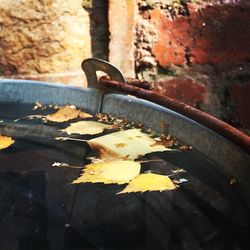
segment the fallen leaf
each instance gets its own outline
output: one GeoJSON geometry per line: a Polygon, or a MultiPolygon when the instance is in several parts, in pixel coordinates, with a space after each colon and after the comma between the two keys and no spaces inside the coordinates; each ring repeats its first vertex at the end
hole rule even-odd
{"type": "Polygon", "coordinates": [[[10,137],[0,135],[0,150],[3,149],[7,148],[12,145],[15,141],[10,137]]]}
{"type": "Polygon", "coordinates": [[[118,161],[110,161],[99,163],[95,163],[89,164],[85,166],[84,172],[77,180],[73,181],[73,184],[82,183],[93,183],[116,184],[122,184],[127,183],[134,178],[139,175],[141,166],[139,162],[129,161],[122,161],[116,160],[118,161]]]}
{"type": "Polygon", "coordinates": [[[93,121],[78,121],[80,122],[71,123],[70,126],[65,129],[61,130],[60,131],[64,132],[70,135],[73,134],[74,134],[87,135],[85,134],[91,135],[98,134],[104,131],[104,129],[108,129],[112,128],[112,125],[109,125],[93,121]]]}
{"type": "Polygon", "coordinates": [[[117,194],[136,192],[156,191],[158,191],[171,190],[176,189],[177,185],[174,184],[168,176],[166,176],[150,173],[146,173],[138,175],[135,179],[134,179],[120,192],[117,194]]]}
{"type": "Polygon", "coordinates": [[[133,160],[139,157],[152,152],[160,152],[164,151],[171,150],[164,146],[160,145],[155,145],[155,140],[147,134],[141,132],[141,129],[129,129],[131,130],[126,130],[112,133],[89,140],[88,143],[93,150],[98,150],[101,159],[126,159],[133,160]]]}
{"type": "Polygon", "coordinates": [[[44,117],[44,118],[46,121],[59,122],[63,122],[78,118],[78,117],[83,118],[89,118],[93,116],[89,114],[76,109],[76,107],[72,105],[68,105],[60,108],[59,108],[57,112],[52,114],[50,114],[44,117]]]}

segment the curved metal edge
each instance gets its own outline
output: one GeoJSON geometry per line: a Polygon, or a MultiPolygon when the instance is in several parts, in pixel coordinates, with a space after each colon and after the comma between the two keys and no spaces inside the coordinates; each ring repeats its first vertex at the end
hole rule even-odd
{"type": "Polygon", "coordinates": [[[0,101],[5,102],[33,103],[37,101],[41,102],[43,104],[56,104],[60,105],[73,104],[94,113],[98,112],[101,105],[103,93],[97,90],[93,89],[89,89],[64,85],[65,84],[49,83],[36,81],[24,80],[19,80],[5,79],[0,81],[0,101]]]}
{"type": "Polygon", "coordinates": [[[96,73],[97,71],[101,71],[107,74],[110,78],[110,79],[124,83],[126,82],[126,81],[124,77],[118,68],[111,64],[103,60],[95,58],[88,58],[82,62],[81,66],[86,76],[88,84],[88,87],[92,88],[101,89],[103,89],[102,88],[99,83],[96,73]]]}

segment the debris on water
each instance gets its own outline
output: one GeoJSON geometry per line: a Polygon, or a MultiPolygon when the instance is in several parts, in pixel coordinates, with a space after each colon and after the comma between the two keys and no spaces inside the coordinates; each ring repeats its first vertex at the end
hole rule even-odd
{"type": "Polygon", "coordinates": [[[128,122],[128,120],[127,119],[119,118],[114,116],[101,113],[97,113],[96,116],[96,117],[100,123],[101,122],[112,125],[113,127],[113,128],[122,130],[127,129],[138,128],[142,128],[143,126],[143,124],[142,123],[128,122]]]}
{"type": "Polygon", "coordinates": [[[80,166],[74,166],[67,163],[61,162],[55,162],[51,165],[54,167],[60,167],[58,168],[62,167],[71,168],[77,169],[81,169],[84,167],[80,166]]]}
{"type": "Polygon", "coordinates": [[[188,182],[188,180],[184,178],[179,178],[181,179],[174,180],[172,181],[176,184],[180,184],[183,183],[188,182]]]}
{"type": "Polygon", "coordinates": [[[170,137],[172,136],[162,134],[160,137],[155,137],[154,140],[156,141],[155,144],[156,145],[162,145],[169,148],[173,147],[175,144],[175,138],[170,137]]]}
{"type": "Polygon", "coordinates": [[[231,177],[233,178],[230,178],[229,184],[232,185],[237,183],[237,181],[235,177],[231,177]]]}
{"type": "Polygon", "coordinates": [[[66,167],[70,165],[66,163],[56,162],[55,162],[51,165],[54,167],[66,167]]]}
{"type": "Polygon", "coordinates": [[[36,101],[34,106],[33,109],[34,110],[36,110],[42,108],[42,104],[38,101],[36,101]]]}
{"type": "Polygon", "coordinates": [[[14,122],[17,122],[24,119],[32,120],[35,119],[42,119],[43,117],[43,115],[28,115],[30,116],[21,117],[17,119],[14,120],[14,122]]]}
{"type": "Polygon", "coordinates": [[[181,145],[179,149],[184,152],[186,151],[190,151],[192,148],[192,146],[186,145],[181,145]]]}
{"type": "Polygon", "coordinates": [[[185,170],[181,168],[178,168],[174,170],[171,170],[172,173],[177,174],[182,173],[186,173],[186,170],[185,170]]]}
{"type": "Polygon", "coordinates": [[[84,142],[88,142],[88,140],[81,139],[77,138],[67,137],[56,137],[53,139],[61,141],[75,141],[84,142]]]}

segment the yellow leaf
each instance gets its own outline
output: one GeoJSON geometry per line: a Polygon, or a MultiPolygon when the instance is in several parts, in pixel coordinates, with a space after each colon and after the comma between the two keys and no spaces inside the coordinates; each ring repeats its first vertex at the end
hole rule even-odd
{"type": "Polygon", "coordinates": [[[93,116],[89,114],[76,109],[75,106],[71,105],[72,106],[67,105],[67,106],[62,107],[55,113],[48,115],[44,117],[45,119],[46,120],[54,122],[63,122],[78,118],[78,117],[83,118],[88,118],[93,116]]]}
{"type": "Polygon", "coordinates": [[[155,140],[148,135],[149,134],[142,133],[140,129],[129,129],[131,130],[126,130],[112,133],[89,140],[88,143],[92,149],[97,150],[99,152],[101,159],[126,159],[133,160],[139,157],[152,152],[159,152],[163,151],[172,150],[166,147],[161,145],[157,145],[155,140]]]}
{"type": "Polygon", "coordinates": [[[78,134],[82,135],[86,134],[91,135],[98,134],[104,131],[104,129],[108,129],[112,128],[112,125],[109,125],[93,121],[78,121],[80,122],[71,123],[70,126],[60,131],[65,132],[70,135],[73,134],[78,134]]]}
{"type": "Polygon", "coordinates": [[[93,183],[116,184],[122,184],[127,183],[134,178],[139,175],[141,166],[139,162],[129,161],[121,161],[117,160],[119,161],[109,161],[100,163],[96,163],[90,164],[85,166],[84,172],[77,180],[73,181],[74,184],[79,183],[93,183]]]}
{"type": "Polygon", "coordinates": [[[0,135],[0,150],[3,149],[4,149],[8,147],[14,143],[15,141],[10,137],[0,135]]]}
{"type": "Polygon", "coordinates": [[[134,179],[120,192],[117,194],[136,192],[156,191],[172,190],[176,188],[177,187],[171,180],[168,176],[166,176],[150,173],[146,173],[138,176],[134,179]]]}
{"type": "Polygon", "coordinates": [[[86,118],[92,118],[93,116],[92,115],[82,111],[79,111],[79,113],[78,117],[83,119],[86,118]]]}

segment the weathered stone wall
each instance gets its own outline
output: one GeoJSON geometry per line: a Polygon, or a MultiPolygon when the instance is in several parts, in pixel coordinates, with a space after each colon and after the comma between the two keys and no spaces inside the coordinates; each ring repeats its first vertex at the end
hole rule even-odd
{"type": "Polygon", "coordinates": [[[81,61],[85,58],[91,56],[91,51],[89,21],[89,15],[87,11],[82,8],[82,0],[0,0],[0,76],[8,77],[61,82],[69,83],[82,86],[83,82],[83,74],[81,68],[81,61]]]}
{"type": "Polygon", "coordinates": [[[250,90],[250,14],[250,1],[231,0],[217,1],[189,1],[167,0],[163,1],[149,0],[137,0],[139,14],[137,18],[135,51],[136,65],[136,73],[139,78],[150,79],[156,81],[156,89],[161,93],[199,108],[216,116],[248,132],[250,128],[249,102],[250,90]]]}

